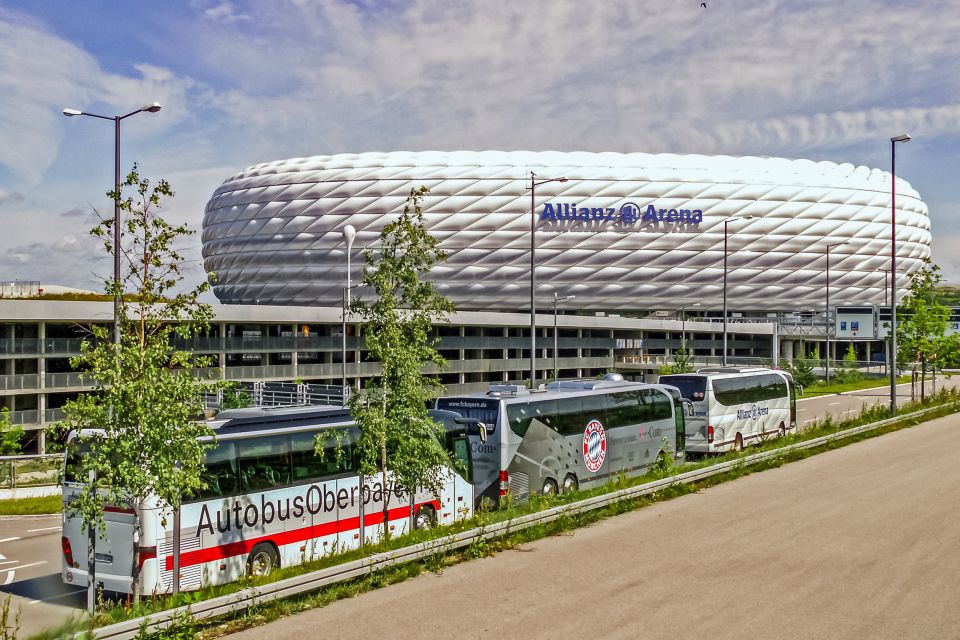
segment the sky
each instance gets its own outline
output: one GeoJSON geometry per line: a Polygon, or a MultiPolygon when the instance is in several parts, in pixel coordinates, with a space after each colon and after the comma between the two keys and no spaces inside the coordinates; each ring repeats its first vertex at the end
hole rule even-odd
{"type": "Polygon", "coordinates": [[[409,0],[187,0],[148,3],[105,0],[0,1],[0,281],[23,280],[100,290],[113,264],[89,233],[100,215],[112,215],[113,127],[110,121],[61,115],[65,106],[112,117],[158,101],[162,111],[135,115],[122,122],[123,173],[136,161],[146,177],[168,179],[176,193],[163,215],[198,232],[185,244],[188,277],[201,282],[200,231],[205,204],[219,184],[247,166],[273,160],[341,152],[469,149],[655,152],[774,156],[845,162],[890,170],[890,137],[908,131],[914,139],[897,147],[897,175],[910,182],[930,208],[934,259],[950,282],[960,283],[960,77],[956,41],[960,28],[958,0],[707,0],[595,0],[409,0]]]}

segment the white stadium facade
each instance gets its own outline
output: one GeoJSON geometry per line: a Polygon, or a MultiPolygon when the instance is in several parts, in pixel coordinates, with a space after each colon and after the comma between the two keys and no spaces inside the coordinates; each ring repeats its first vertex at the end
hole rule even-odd
{"type": "MultiPolygon", "coordinates": [[[[339,305],[348,276],[344,227],[357,229],[352,258],[352,282],[357,283],[362,267],[360,249],[376,247],[381,228],[401,211],[411,188],[429,187],[423,206],[426,225],[449,255],[431,276],[460,309],[510,311],[530,309],[531,171],[538,181],[567,178],[538,185],[535,193],[537,298],[546,302],[556,293],[576,296],[576,308],[587,312],[674,309],[700,302],[702,310],[721,308],[725,233],[728,244],[728,301],[732,310],[789,310],[823,305],[828,244],[845,243],[830,250],[831,305],[882,304],[886,270],[890,269],[891,177],[888,172],[857,165],[772,158],[634,153],[435,151],[345,154],[286,160],[252,166],[222,183],[208,203],[202,224],[205,268],[216,273],[215,294],[225,304],[339,305]]],[[[931,234],[927,208],[909,182],[896,179],[897,286],[901,292],[930,251],[931,234]]]]}

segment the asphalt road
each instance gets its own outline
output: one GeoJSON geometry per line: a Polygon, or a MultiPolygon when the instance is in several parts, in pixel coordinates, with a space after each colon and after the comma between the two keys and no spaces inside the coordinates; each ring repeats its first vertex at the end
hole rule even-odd
{"type": "Polygon", "coordinates": [[[960,607],[957,602],[960,579],[960,519],[955,516],[960,492],[960,416],[950,416],[613,518],[564,536],[548,538],[490,558],[469,562],[231,636],[235,640],[292,640],[309,637],[343,640],[378,638],[621,638],[801,639],[960,638],[960,607]]]}
{"type": "MultiPolygon", "coordinates": [[[[0,517],[0,573],[0,592],[13,595],[14,606],[21,611],[22,637],[63,623],[73,616],[81,615],[85,606],[86,590],[68,587],[60,580],[60,515],[47,516],[0,517]]],[[[873,389],[838,395],[804,398],[798,402],[798,424],[802,427],[809,422],[829,413],[843,418],[860,412],[862,406],[890,401],[887,389],[873,389]]],[[[898,390],[898,401],[902,403],[910,399],[910,385],[899,385],[898,390]]],[[[953,379],[960,384],[960,375],[953,379]]]]}
{"type": "Polygon", "coordinates": [[[25,637],[64,622],[72,615],[76,615],[85,603],[85,591],[65,586],[60,579],[61,516],[57,514],[45,516],[14,516],[0,518],[0,595],[11,594],[21,613],[21,637],[25,637]]]}

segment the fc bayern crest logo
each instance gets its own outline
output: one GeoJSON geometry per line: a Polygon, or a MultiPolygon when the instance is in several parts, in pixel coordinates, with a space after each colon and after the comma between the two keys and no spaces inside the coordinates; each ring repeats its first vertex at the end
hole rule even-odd
{"type": "Polygon", "coordinates": [[[585,465],[589,471],[594,472],[598,471],[602,466],[606,456],[606,437],[603,425],[597,420],[591,420],[587,425],[584,433],[583,442],[583,457],[585,465]]]}

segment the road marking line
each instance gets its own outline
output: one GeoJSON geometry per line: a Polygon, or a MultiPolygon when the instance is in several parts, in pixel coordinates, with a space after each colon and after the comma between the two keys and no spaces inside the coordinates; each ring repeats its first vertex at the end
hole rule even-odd
{"type": "Polygon", "coordinates": [[[9,538],[0,539],[0,543],[10,542],[19,540],[22,538],[20,537],[7,537],[9,538]]]}
{"type": "Polygon", "coordinates": [[[86,592],[86,588],[82,588],[76,590],[56,595],[41,599],[35,600],[28,603],[33,604],[41,602],[50,602],[52,601],[86,592]]]}
{"type": "Polygon", "coordinates": [[[13,564],[14,564],[20,561],[12,560],[5,560],[7,561],[0,562],[0,565],[13,564]]]}
{"type": "Polygon", "coordinates": [[[27,604],[31,605],[36,604],[42,601],[40,600],[31,600],[33,601],[29,601],[27,604]]]}
{"type": "Polygon", "coordinates": [[[10,569],[4,582],[3,585],[10,585],[13,580],[15,575],[15,571],[10,569]]]}
{"type": "Polygon", "coordinates": [[[2,554],[0,554],[0,560],[6,560],[6,556],[5,556],[2,554]]]}
{"type": "Polygon", "coordinates": [[[27,530],[27,534],[28,533],[57,530],[61,529],[61,526],[57,525],[59,526],[43,528],[27,530]]]}
{"type": "Polygon", "coordinates": [[[840,402],[837,402],[833,403],[829,403],[825,406],[835,406],[841,404],[840,402]]]}
{"type": "MultiPolygon", "coordinates": [[[[12,567],[7,569],[0,569],[0,572],[7,571],[12,574],[15,569],[21,569],[29,567],[43,565],[49,563],[46,561],[39,561],[36,562],[20,565],[16,567],[12,567]]],[[[9,582],[6,583],[9,584],[9,582]]]]}

